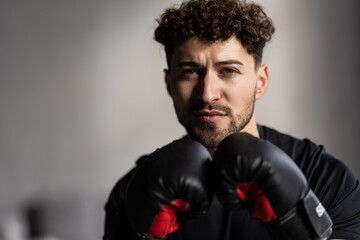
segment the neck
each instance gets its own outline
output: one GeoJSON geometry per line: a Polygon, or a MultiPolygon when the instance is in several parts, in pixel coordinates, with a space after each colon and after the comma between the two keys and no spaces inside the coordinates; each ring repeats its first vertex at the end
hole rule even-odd
{"type": "Polygon", "coordinates": [[[257,126],[255,116],[255,115],[254,113],[251,119],[247,125],[240,131],[242,132],[246,132],[258,138],[260,138],[260,136],[257,126]]]}
{"type": "Polygon", "coordinates": [[[213,157],[215,153],[217,148],[207,148],[208,151],[212,157],[213,157]]]}

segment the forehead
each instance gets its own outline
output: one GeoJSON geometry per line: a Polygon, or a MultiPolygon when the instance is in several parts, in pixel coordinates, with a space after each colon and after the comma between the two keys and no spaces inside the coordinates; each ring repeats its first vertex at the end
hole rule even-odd
{"type": "Polygon", "coordinates": [[[233,60],[238,60],[244,63],[249,65],[254,64],[254,59],[252,55],[250,55],[237,38],[234,37],[227,40],[221,41],[217,41],[213,43],[207,43],[202,41],[197,38],[192,38],[177,44],[174,49],[173,55],[171,59],[171,65],[178,63],[180,61],[194,61],[203,64],[216,61],[233,60]]]}

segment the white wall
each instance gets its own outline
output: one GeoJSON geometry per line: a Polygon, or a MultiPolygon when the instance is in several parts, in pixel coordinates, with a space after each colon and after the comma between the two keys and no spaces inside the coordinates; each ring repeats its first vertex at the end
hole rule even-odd
{"type": "MultiPolygon", "coordinates": [[[[102,207],[110,190],[118,178],[133,165],[136,158],[183,135],[184,131],[177,122],[170,99],[165,90],[162,70],[166,67],[163,49],[152,39],[155,20],[165,7],[171,6],[174,2],[169,0],[144,1],[136,0],[117,1],[111,0],[67,0],[63,1],[47,0],[0,0],[0,221],[7,222],[24,204],[35,199],[49,199],[57,206],[60,199],[72,199],[84,201],[94,208],[84,207],[80,213],[93,221],[85,221],[80,229],[73,229],[67,225],[68,235],[78,239],[99,239],[102,233],[102,207]]],[[[360,164],[356,158],[360,153],[357,136],[360,132],[359,122],[360,118],[357,69],[359,64],[359,43],[360,37],[357,10],[360,4],[356,1],[324,0],[314,1],[258,0],[273,19],[277,28],[274,38],[265,51],[264,61],[269,65],[271,78],[268,93],[258,102],[257,117],[259,122],[299,137],[308,137],[327,147],[328,151],[343,160],[356,174],[360,176],[360,164]]]]}
{"type": "Polygon", "coordinates": [[[360,97],[358,90],[360,86],[358,72],[360,48],[359,44],[360,36],[359,12],[360,2],[355,0],[343,2],[338,0],[322,1],[303,0],[299,1],[264,0],[263,3],[270,16],[274,16],[277,31],[273,40],[266,49],[264,61],[270,65],[270,87],[267,96],[259,102],[258,120],[299,137],[308,137],[318,143],[325,145],[328,151],[346,163],[360,177],[360,164],[358,157],[360,153],[358,135],[360,131],[360,97]]]}

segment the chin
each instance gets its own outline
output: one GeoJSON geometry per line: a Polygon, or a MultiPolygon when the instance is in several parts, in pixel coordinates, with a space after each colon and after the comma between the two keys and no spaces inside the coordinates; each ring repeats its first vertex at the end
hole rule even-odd
{"type": "Polygon", "coordinates": [[[189,129],[187,132],[190,138],[200,142],[201,143],[207,148],[217,148],[217,147],[224,138],[231,134],[228,131],[224,130],[219,130],[211,129],[213,130],[208,129],[206,130],[202,129],[198,129],[194,128],[196,129],[189,129]]]}

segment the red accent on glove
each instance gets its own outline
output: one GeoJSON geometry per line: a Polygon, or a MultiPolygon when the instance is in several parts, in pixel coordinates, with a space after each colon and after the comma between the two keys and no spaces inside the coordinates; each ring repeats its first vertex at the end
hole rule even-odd
{"type": "Polygon", "coordinates": [[[176,212],[186,212],[190,210],[190,205],[187,201],[181,200],[175,200],[170,204],[164,205],[160,211],[157,215],[150,229],[149,236],[152,238],[164,238],[169,234],[170,234],[175,231],[178,230],[179,226],[177,221],[176,212]]]}
{"type": "Polygon", "coordinates": [[[263,222],[269,222],[273,220],[277,219],[277,217],[268,199],[262,191],[255,183],[249,182],[245,182],[238,185],[236,190],[239,197],[241,199],[245,201],[251,200],[255,202],[255,204],[251,212],[251,214],[253,218],[261,220],[263,222]]]}

